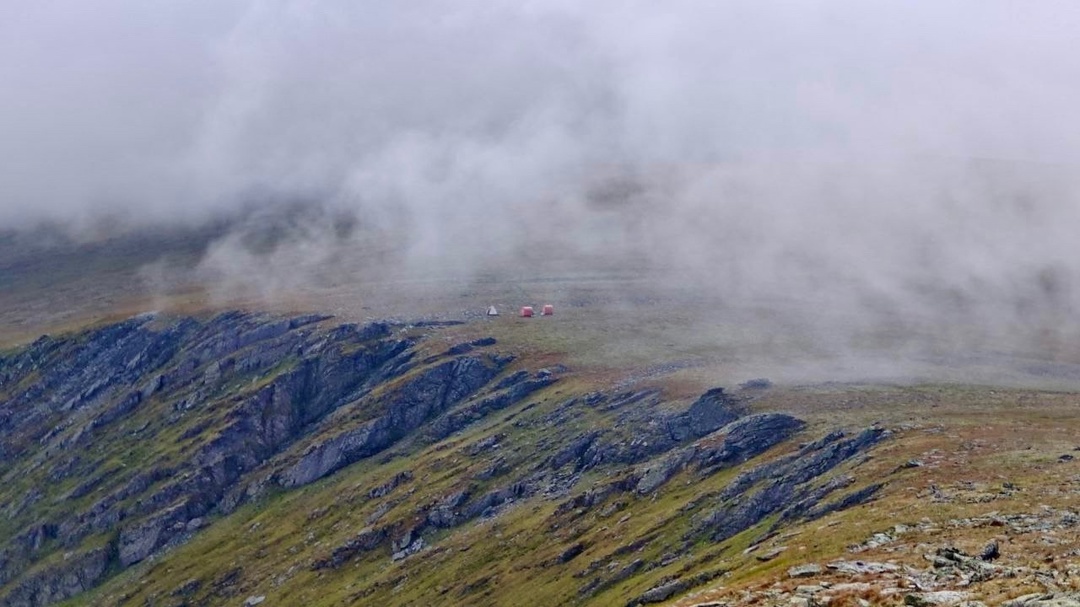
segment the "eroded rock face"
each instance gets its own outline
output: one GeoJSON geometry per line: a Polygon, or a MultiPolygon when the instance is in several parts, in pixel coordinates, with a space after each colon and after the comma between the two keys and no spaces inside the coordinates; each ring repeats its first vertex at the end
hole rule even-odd
{"type": "Polygon", "coordinates": [[[280,476],[279,483],[284,487],[298,487],[312,482],[344,466],[377,453],[418,428],[425,422],[450,408],[488,383],[501,371],[502,364],[473,357],[450,360],[429,370],[393,390],[381,408],[382,414],[356,428],[333,437],[310,448],[299,461],[280,476]]]}
{"type": "Polygon", "coordinates": [[[105,577],[110,563],[114,557],[109,548],[101,548],[70,556],[66,561],[62,572],[45,571],[26,577],[12,587],[0,600],[0,604],[12,607],[41,607],[65,600],[95,586],[105,577]]]}
{"type": "MultiPolygon", "coordinates": [[[[879,428],[869,428],[850,438],[846,438],[842,433],[835,433],[804,447],[799,453],[775,460],[742,473],[727,486],[720,497],[721,505],[701,521],[698,531],[707,531],[713,541],[722,541],[755,525],[774,513],[784,511],[783,518],[788,519],[808,516],[830,494],[847,486],[842,477],[817,488],[811,486],[811,482],[858,454],[864,452],[887,436],[886,431],[879,428]]],[[[836,505],[834,509],[850,507],[868,499],[881,487],[873,484],[870,489],[864,490],[836,505]]]]}
{"type": "Polygon", "coordinates": [[[703,470],[718,466],[728,466],[746,461],[787,440],[805,427],[806,423],[790,415],[779,413],[762,413],[747,416],[728,425],[718,432],[723,438],[721,444],[702,448],[695,459],[698,468],[703,470]]]}
{"type": "Polygon", "coordinates": [[[495,340],[480,340],[421,364],[414,359],[415,337],[399,338],[390,324],[319,326],[326,316],[282,318],[229,312],[208,320],[141,317],[74,336],[42,339],[0,360],[0,453],[11,466],[4,479],[34,478],[46,480],[45,486],[29,482],[23,498],[0,506],[7,519],[28,521],[24,533],[0,540],[0,605],[47,605],[94,586],[112,566],[127,567],[190,536],[206,524],[205,517],[233,509],[249,495],[235,488],[249,486],[254,495],[261,485],[247,480],[257,470],[280,468],[273,476],[285,488],[303,485],[386,448],[485,389],[501,401],[474,409],[473,416],[453,422],[457,429],[555,380],[547,377],[540,385],[516,382],[499,392],[487,387],[514,357],[484,351],[495,340]],[[38,560],[61,548],[76,555],[27,577],[21,574],[38,560]],[[34,518],[35,503],[43,498],[68,505],[49,521],[34,518]],[[107,548],[78,553],[82,539],[100,533],[115,533],[107,548]],[[328,421],[332,413],[352,409],[363,412],[343,425],[328,421]],[[55,493],[68,477],[84,479],[64,495],[55,493]],[[307,450],[292,464],[283,455],[303,444],[307,450]],[[105,456],[89,456],[80,452],[91,444],[105,456]]]}
{"type": "Polygon", "coordinates": [[[724,388],[713,388],[705,393],[694,402],[685,413],[673,417],[668,423],[672,439],[676,441],[681,441],[691,438],[698,438],[714,431],[734,421],[746,413],[745,404],[725,393],[724,388]]]}
{"type": "Polygon", "coordinates": [[[778,413],[763,413],[746,416],[730,423],[706,438],[708,442],[678,450],[647,469],[638,484],[637,491],[642,494],[650,493],[666,483],[672,476],[685,467],[691,465],[707,474],[745,462],[763,453],[772,447],[785,441],[805,427],[805,422],[786,414],[778,413]]]}

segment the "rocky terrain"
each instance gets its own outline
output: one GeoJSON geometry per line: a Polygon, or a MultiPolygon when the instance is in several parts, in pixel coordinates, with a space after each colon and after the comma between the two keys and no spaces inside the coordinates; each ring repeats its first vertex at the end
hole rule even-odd
{"type": "MultiPolygon", "coordinates": [[[[1080,605],[1080,562],[1076,536],[1080,516],[1074,510],[1060,511],[1045,506],[1039,512],[1023,514],[994,514],[946,521],[943,526],[951,530],[993,529],[996,536],[974,555],[949,544],[935,544],[933,540],[943,529],[928,519],[915,524],[898,524],[886,531],[875,533],[864,542],[848,547],[848,557],[820,564],[810,563],[788,568],[785,578],[756,589],[744,589],[723,600],[689,603],[700,606],[787,605],[791,606],[901,604],[914,607],[953,605],[964,607],[984,607],[990,603],[1010,607],[1068,607],[1080,605]],[[1062,559],[1046,558],[1036,565],[1021,564],[1027,555],[1003,555],[1025,540],[1063,545],[1062,559]],[[857,557],[871,550],[888,555],[887,560],[864,560],[857,557]],[[1010,588],[1041,588],[1008,598],[1010,588]],[[983,601],[989,595],[998,600],[983,601]]],[[[776,551],[757,556],[766,560],[776,551]]]]}
{"type": "Polygon", "coordinates": [[[408,603],[450,594],[461,604],[498,604],[527,589],[543,604],[651,604],[678,597],[727,573],[717,557],[748,534],[766,537],[875,499],[883,483],[859,473],[859,465],[892,435],[884,426],[817,431],[789,413],[754,409],[753,402],[769,382],[751,383],[734,392],[715,387],[692,399],[671,399],[659,388],[595,390],[565,366],[540,367],[486,337],[453,342],[447,323],[345,325],[317,315],[284,317],[232,312],[204,317],[145,315],[75,333],[44,337],[0,356],[0,454],[3,458],[0,521],[0,606],[44,606],[71,599],[76,603],[150,605],[408,603]],[[439,563],[444,574],[426,575],[423,568],[439,563]]]}

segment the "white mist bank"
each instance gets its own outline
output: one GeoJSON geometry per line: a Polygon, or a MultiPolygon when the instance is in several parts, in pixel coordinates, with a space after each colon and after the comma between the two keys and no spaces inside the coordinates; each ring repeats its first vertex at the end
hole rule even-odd
{"type": "MultiPolygon", "coordinates": [[[[193,225],[239,216],[234,229],[210,245],[193,278],[222,293],[248,292],[269,299],[337,284],[437,278],[461,282],[544,274],[642,270],[648,280],[725,306],[785,308],[827,340],[847,343],[868,332],[955,337],[956,343],[1064,343],[1077,334],[1080,272],[1074,229],[1080,222],[1080,57],[1073,50],[1080,12],[1072,3],[946,2],[669,2],[421,2],[395,6],[338,1],[194,1],[164,7],[128,0],[51,2],[3,9],[0,42],[0,229],[59,222],[76,234],[193,225]]],[[[169,269],[154,266],[154,283],[169,284],[169,269]]]]}

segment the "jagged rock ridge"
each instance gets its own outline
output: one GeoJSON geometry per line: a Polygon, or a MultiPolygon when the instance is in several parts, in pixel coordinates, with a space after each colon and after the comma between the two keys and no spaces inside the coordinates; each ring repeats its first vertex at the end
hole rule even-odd
{"type": "MultiPolygon", "coordinates": [[[[568,395],[554,400],[550,389],[563,370],[529,370],[490,338],[462,342],[432,356],[425,336],[439,327],[336,324],[319,315],[288,318],[233,312],[209,318],[140,317],[72,335],[45,337],[0,358],[0,454],[5,462],[0,517],[0,606],[48,606],[98,585],[115,572],[162,557],[251,501],[330,478],[358,462],[408,457],[426,445],[439,445],[480,422],[505,411],[500,433],[488,433],[463,448],[464,457],[484,463],[453,479],[442,495],[410,505],[407,516],[385,514],[410,503],[422,471],[404,471],[362,490],[365,502],[379,506],[342,541],[318,552],[307,564],[312,571],[333,571],[354,560],[373,558],[404,561],[447,533],[495,517],[517,503],[557,500],[549,525],[556,527],[623,508],[631,501],[654,499],[679,475],[700,480],[732,468],[747,466],[725,489],[682,507],[694,524],[684,535],[643,537],[632,542],[634,552],[669,543],[684,551],[701,537],[720,542],[779,514],[773,530],[788,521],[815,517],[868,500],[880,486],[870,485],[829,501],[856,481],[832,472],[885,437],[881,430],[829,435],[788,456],[760,463],[756,459],[805,430],[804,422],[784,413],[752,413],[746,400],[717,387],[683,408],[670,409],[656,390],[568,395]]],[[[575,575],[583,602],[624,580],[662,564],[644,559],[616,567],[618,551],[595,559],[575,575]]],[[[194,580],[178,596],[201,596],[204,604],[228,603],[233,582],[194,580]]],[[[572,539],[547,566],[568,568],[591,549],[590,543],[572,539]]],[[[703,574],[645,592],[640,602],[682,591],[711,578],[703,574]]],[[[382,591],[375,584],[353,598],[382,591]]]]}
{"type": "Polygon", "coordinates": [[[423,423],[484,388],[513,358],[472,352],[424,366],[415,362],[415,338],[395,336],[397,327],[382,323],[317,328],[322,316],[282,319],[231,312],[208,320],[160,320],[145,316],[75,336],[44,338],[0,361],[0,454],[12,464],[3,474],[16,497],[3,508],[11,534],[0,553],[0,582],[6,585],[0,604],[48,604],[90,587],[115,566],[127,567],[197,530],[207,515],[235,508],[246,496],[228,493],[243,478],[301,441],[324,435],[327,415],[343,408],[362,409],[367,417],[342,436],[321,440],[278,478],[283,487],[307,484],[346,464],[383,450],[423,423]],[[73,578],[46,569],[16,583],[11,580],[53,551],[77,549],[86,539],[108,534],[107,546],[82,553],[56,571],[79,570],[73,578]],[[111,441],[119,466],[85,454],[105,441],[111,441]],[[166,447],[144,459],[122,447],[124,442],[166,447]],[[42,517],[40,505],[46,499],[66,506],[42,517]],[[344,441],[350,448],[329,458],[325,450],[344,441]],[[43,478],[47,486],[18,482],[30,478],[43,478]],[[391,384],[394,388],[374,396],[373,390],[391,384]]]}

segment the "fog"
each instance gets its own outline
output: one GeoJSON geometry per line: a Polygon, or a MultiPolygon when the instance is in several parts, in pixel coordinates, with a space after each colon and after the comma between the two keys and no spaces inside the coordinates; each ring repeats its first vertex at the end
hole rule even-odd
{"type": "Polygon", "coordinates": [[[185,1],[107,0],[91,3],[59,0],[9,4],[0,10],[0,226],[19,230],[49,222],[77,234],[165,225],[192,226],[231,217],[238,227],[211,245],[196,273],[217,284],[261,284],[268,296],[304,287],[322,269],[333,266],[358,281],[400,272],[448,273],[466,280],[550,256],[553,268],[647,268],[662,280],[728,303],[789,302],[823,326],[964,326],[964,334],[1073,337],[1080,294],[1080,259],[1075,232],[1080,224],[1080,57],[1074,50],[1080,10],[1073,2],[878,2],[836,1],[507,2],[185,1]]]}

